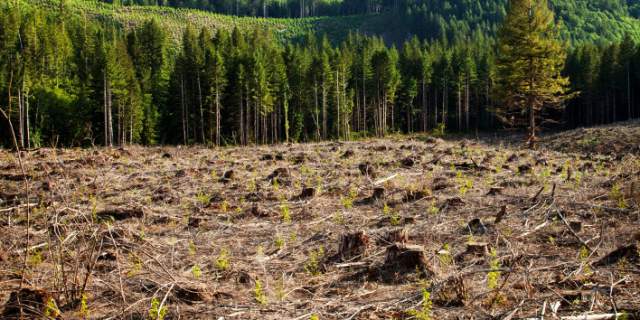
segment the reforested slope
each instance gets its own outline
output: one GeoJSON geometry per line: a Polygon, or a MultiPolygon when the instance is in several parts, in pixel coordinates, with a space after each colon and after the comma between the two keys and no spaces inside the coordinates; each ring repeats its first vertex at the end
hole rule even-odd
{"type": "MultiPolygon", "coordinates": [[[[309,32],[327,34],[332,41],[339,42],[351,31],[381,36],[389,43],[400,43],[414,35],[427,39],[444,39],[451,41],[468,38],[492,37],[505,14],[507,0],[475,1],[468,0],[462,1],[430,0],[381,3],[370,9],[348,1],[335,3],[341,10],[327,11],[333,15],[297,18],[300,14],[280,14],[283,18],[265,18],[253,16],[235,16],[184,8],[179,6],[210,8],[185,1],[166,1],[167,5],[175,6],[114,5],[96,0],[65,0],[65,6],[71,13],[79,14],[128,27],[138,25],[151,18],[158,18],[176,44],[186,24],[190,24],[199,27],[231,29],[236,26],[242,30],[253,30],[257,25],[272,28],[281,39],[299,39],[309,32]],[[344,15],[340,13],[354,13],[351,15],[344,15]]],[[[640,40],[640,21],[636,18],[639,12],[637,3],[628,5],[617,0],[552,0],[550,4],[554,9],[561,24],[563,38],[576,43],[606,42],[620,39],[627,32],[640,40]]],[[[60,0],[19,0],[28,5],[53,8],[60,7],[60,0]]],[[[245,12],[260,15],[256,10],[245,12]]],[[[201,4],[214,1],[197,1],[201,4]]],[[[225,10],[214,10],[225,14],[225,10]]]]}

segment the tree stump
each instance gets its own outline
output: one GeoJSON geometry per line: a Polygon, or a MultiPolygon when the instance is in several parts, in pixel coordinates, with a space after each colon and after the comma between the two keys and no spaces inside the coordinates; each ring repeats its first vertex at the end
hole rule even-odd
{"type": "Polygon", "coordinates": [[[303,188],[303,190],[301,192],[295,199],[300,200],[311,198],[313,198],[316,194],[316,189],[311,187],[312,188],[303,188]]]}
{"type": "Polygon", "coordinates": [[[25,319],[29,318],[36,319],[40,318],[44,312],[47,305],[51,297],[45,290],[23,288],[18,291],[11,292],[10,296],[7,302],[5,303],[3,312],[0,316],[3,319],[25,319]]]}
{"type": "Polygon", "coordinates": [[[370,240],[368,235],[363,231],[359,231],[351,234],[346,234],[341,237],[341,241],[338,253],[338,255],[342,261],[348,261],[358,257],[361,257],[366,255],[368,247],[370,240]]]}
{"type": "Polygon", "coordinates": [[[403,229],[398,229],[390,230],[387,234],[385,238],[386,241],[392,243],[399,243],[403,244],[409,241],[408,231],[406,229],[402,228],[403,229]]]}
{"type": "Polygon", "coordinates": [[[429,276],[434,275],[433,271],[429,268],[424,248],[419,245],[411,245],[399,243],[395,243],[387,248],[385,262],[386,269],[396,272],[405,273],[414,272],[418,270],[429,276]]]}
{"type": "Polygon", "coordinates": [[[225,172],[224,172],[223,176],[220,180],[220,182],[225,183],[227,183],[231,181],[235,175],[235,173],[233,170],[229,170],[225,172]]]}
{"type": "Polygon", "coordinates": [[[362,175],[368,176],[372,178],[375,178],[376,176],[375,168],[373,166],[370,162],[364,162],[366,163],[361,163],[358,167],[362,175]]]}
{"type": "Polygon", "coordinates": [[[382,187],[376,187],[373,192],[372,196],[371,197],[372,200],[383,200],[385,197],[385,189],[382,187]]]}

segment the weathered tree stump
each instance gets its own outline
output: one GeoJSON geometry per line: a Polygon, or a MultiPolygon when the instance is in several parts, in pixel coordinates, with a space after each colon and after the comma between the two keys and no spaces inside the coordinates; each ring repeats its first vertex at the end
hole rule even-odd
{"type": "Polygon", "coordinates": [[[425,275],[430,276],[434,274],[432,270],[429,268],[424,248],[419,245],[411,245],[399,243],[395,243],[387,248],[386,253],[385,262],[384,264],[387,270],[392,270],[395,272],[405,273],[419,271],[423,272],[425,275]]]}
{"type": "Polygon", "coordinates": [[[486,233],[487,229],[482,220],[478,218],[474,218],[469,222],[467,226],[467,230],[473,235],[481,235],[486,233]]]}
{"type": "Polygon", "coordinates": [[[382,187],[376,187],[373,191],[373,193],[371,197],[372,200],[383,200],[385,197],[385,189],[382,187]]]}
{"type": "Polygon", "coordinates": [[[38,319],[43,315],[48,302],[50,301],[51,297],[46,291],[38,289],[23,288],[18,291],[11,292],[10,296],[7,302],[5,303],[3,312],[0,316],[3,319],[38,319]]]}
{"type": "Polygon", "coordinates": [[[465,251],[466,254],[479,255],[488,255],[489,253],[489,247],[488,243],[482,242],[469,242],[471,243],[467,243],[466,252],[465,251]]]}
{"type": "Polygon", "coordinates": [[[343,159],[349,158],[355,155],[355,152],[352,150],[348,150],[346,151],[345,151],[343,155],[340,157],[343,159]]]}
{"type": "Polygon", "coordinates": [[[453,277],[446,280],[434,290],[434,295],[433,301],[436,305],[446,307],[452,307],[463,306],[465,303],[465,301],[468,297],[468,292],[463,277],[457,276],[458,277],[453,277]]]}
{"type": "Polygon", "coordinates": [[[234,178],[235,174],[234,170],[229,170],[225,172],[224,173],[221,179],[220,178],[220,182],[224,183],[228,183],[229,182],[234,178]]]}
{"type": "Polygon", "coordinates": [[[347,261],[351,260],[355,258],[362,257],[366,255],[370,240],[368,235],[363,231],[359,231],[354,233],[346,234],[341,237],[341,241],[338,253],[338,255],[342,261],[347,261]]]}
{"type": "Polygon", "coordinates": [[[303,189],[299,195],[295,197],[295,199],[300,200],[312,198],[316,195],[316,189],[311,187],[307,188],[303,188],[303,189]]]}
{"type": "Polygon", "coordinates": [[[402,228],[400,229],[395,229],[391,230],[387,233],[384,240],[390,243],[399,243],[403,244],[409,241],[409,237],[407,229],[402,228]]]}
{"type": "Polygon", "coordinates": [[[374,178],[376,177],[376,173],[375,169],[371,163],[369,162],[364,162],[366,163],[361,163],[358,167],[362,175],[368,176],[374,178]]]}
{"type": "Polygon", "coordinates": [[[406,157],[408,158],[405,158],[400,161],[402,165],[403,166],[409,168],[414,166],[416,162],[414,158],[410,157],[406,157]]]}

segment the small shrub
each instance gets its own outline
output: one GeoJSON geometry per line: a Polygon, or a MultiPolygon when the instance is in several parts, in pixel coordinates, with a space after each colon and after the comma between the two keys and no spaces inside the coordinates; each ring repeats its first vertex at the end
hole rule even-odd
{"type": "Polygon", "coordinates": [[[57,319],[60,315],[60,311],[57,306],[56,302],[53,298],[49,298],[46,303],[45,305],[44,312],[43,312],[45,317],[49,319],[57,319]]]}
{"type": "Polygon", "coordinates": [[[420,320],[431,320],[432,309],[432,305],[431,294],[426,288],[422,288],[422,295],[423,299],[420,305],[421,306],[420,310],[412,310],[408,312],[411,316],[415,317],[415,319],[420,320]]]}
{"type": "Polygon", "coordinates": [[[582,246],[579,252],[579,259],[582,264],[584,264],[583,271],[584,274],[588,276],[589,275],[593,273],[593,272],[588,264],[588,259],[590,255],[589,250],[585,247],[587,246],[582,246]]]}
{"type": "Polygon", "coordinates": [[[340,211],[336,211],[333,216],[333,220],[335,224],[342,225],[345,223],[345,219],[344,214],[340,211]]]}
{"type": "Polygon", "coordinates": [[[209,205],[210,201],[210,196],[202,192],[199,192],[196,196],[196,200],[201,206],[205,206],[209,205]]]}
{"type": "Polygon", "coordinates": [[[189,255],[194,256],[196,254],[197,250],[196,246],[193,240],[190,240],[189,242],[188,249],[189,255]]]}
{"type": "Polygon", "coordinates": [[[193,276],[195,279],[199,279],[201,277],[202,273],[202,271],[200,267],[196,264],[191,268],[191,272],[193,276]]]}
{"type": "Polygon", "coordinates": [[[492,248],[490,255],[491,259],[490,263],[490,267],[491,271],[487,274],[487,285],[488,289],[493,290],[498,288],[498,285],[501,274],[500,270],[500,262],[497,257],[497,253],[495,249],[496,248],[492,248]]]}
{"type": "Polygon", "coordinates": [[[88,300],[87,295],[83,293],[81,297],[80,305],[80,309],[79,313],[81,317],[86,318],[90,317],[89,316],[88,302],[86,301],[88,300]]]}
{"type": "Polygon", "coordinates": [[[306,272],[313,276],[317,276],[317,275],[321,274],[320,261],[324,255],[324,249],[325,248],[321,247],[317,250],[312,250],[310,251],[308,261],[305,263],[304,267],[306,272]]]}
{"type": "Polygon", "coordinates": [[[439,209],[437,205],[436,206],[436,201],[434,198],[430,203],[428,210],[427,208],[427,213],[430,215],[435,215],[439,213],[439,209]]]}
{"type": "Polygon", "coordinates": [[[292,219],[291,218],[290,211],[288,205],[284,203],[283,202],[280,206],[282,219],[284,223],[291,223],[292,219]]]}
{"type": "Polygon", "coordinates": [[[438,137],[443,137],[445,134],[446,130],[446,126],[444,122],[443,123],[439,123],[433,130],[433,136],[438,137]]]}
{"type": "Polygon", "coordinates": [[[222,249],[216,259],[215,264],[217,270],[221,271],[225,271],[229,269],[230,267],[229,251],[226,249],[222,249]]]}
{"type": "Polygon", "coordinates": [[[402,217],[396,212],[393,212],[390,217],[390,224],[393,226],[397,226],[401,224],[402,217]]]}
{"type": "Polygon", "coordinates": [[[151,306],[148,313],[149,315],[149,319],[154,320],[164,320],[165,317],[169,309],[165,306],[160,306],[160,302],[157,298],[153,297],[151,301],[151,306]]]}
{"type": "Polygon", "coordinates": [[[613,185],[611,190],[609,196],[610,199],[616,201],[616,204],[618,208],[623,209],[627,208],[628,206],[621,187],[619,183],[617,183],[613,185]]]}
{"type": "Polygon", "coordinates": [[[264,293],[262,284],[260,280],[256,279],[255,283],[254,292],[254,297],[257,302],[262,305],[266,305],[267,303],[267,298],[265,293],[264,293]]]}
{"type": "Polygon", "coordinates": [[[450,252],[450,248],[449,244],[445,243],[442,248],[442,249],[438,254],[438,261],[439,259],[441,265],[444,266],[450,266],[453,262],[453,258],[450,252]]]}
{"type": "Polygon", "coordinates": [[[276,237],[274,241],[274,246],[275,244],[276,248],[281,249],[283,248],[285,244],[285,240],[283,239],[281,235],[276,235],[276,237]]]}

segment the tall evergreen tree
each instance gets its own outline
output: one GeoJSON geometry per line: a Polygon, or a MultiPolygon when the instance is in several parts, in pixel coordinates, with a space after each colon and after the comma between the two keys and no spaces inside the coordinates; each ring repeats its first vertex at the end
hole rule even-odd
{"type": "Polygon", "coordinates": [[[541,118],[544,107],[555,106],[560,106],[568,96],[566,91],[570,80],[560,74],[563,68],[566,54],[562,44],[558,38],[558,33],[553,14],[549,8],[546,0],[511,0],[506,18],[499,32],[498,47],[498,87],[497,92],[503,104],[501,108],[497,109],[497,114],[500,119],[511,125],[521,125],[528,122],[529,137],[528,141],[531,146],[535,145],[537,126],[536,118],[541,118]]]}

